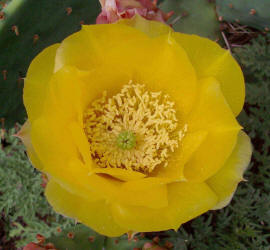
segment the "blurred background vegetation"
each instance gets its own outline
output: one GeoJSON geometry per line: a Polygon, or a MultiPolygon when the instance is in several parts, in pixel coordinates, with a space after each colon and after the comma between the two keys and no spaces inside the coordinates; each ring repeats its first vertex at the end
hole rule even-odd
{"type": "MultiPolygon", "coordinates": [[[[152,241],[168,249],[270,249],[270,34],[268,34],[270,26],[270,1],[256,0],[237,0],[232,1],[222,0],[213,1],[201,0],[163,0],[160,5],[164,11],[174,10],[175,14],[169,21],[177,31],[202,35],[219,42],[223,47],[230,50],[240,64],[244,72],[246,81],[246,100],[244,108],[238,119],[252,140],[254,150],[251,164],[245,175],[246,182],[241,182],[229,207],[216,211],[211,211],[183,225],[178,232],[171,231],[141,234],[132,241],[128,241],[126,236],[115,239],[110,239],[97,235],[89,229],[77,224],[77,229],[80,235],[94,235],[95,239],[91,249],[102,249],[103,244],[108,249],[126,249],[141,248],[145,242],[152,241]]],[[[24,147],[20,141],[11,135],[16,133],[26,117],[22,102],[23,77],[30,62],[36,54],[52,43],[59,42],[72,33],[80,29],[81,23],[92,24],[100,11],[98,0],[13,0],[11,1],[0,1],[0,115],[1,127],[0,164],[0,249],[18,249],[36,239],[37,234],[43,235],[47,238],[53,235],[66,235],[68,228],[76,224],[74,220],[63,217],[53,212],[44,197],[44,179],[40,173],[32,167],[27,158],[24,147]]],[[[64,242],[59,240],[59,249],[64,249],[64,242]]]]}

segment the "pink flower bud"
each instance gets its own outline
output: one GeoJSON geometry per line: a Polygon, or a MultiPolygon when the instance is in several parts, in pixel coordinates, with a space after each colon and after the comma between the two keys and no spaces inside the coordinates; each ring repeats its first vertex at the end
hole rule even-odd
{"type": "Polygon", "coordinates": [[[100,0],[101,5],[102,7],[102,11],[97,18],[96,21],[97,24],[113,23],[122,18],[132,18],[136,14],[137,14],[149,20],[154,20],[166,23],[165,22],[170,16],[160,10],[157,6],[157,1],[155,0],[153,2],[149,0],[100,0]]]}

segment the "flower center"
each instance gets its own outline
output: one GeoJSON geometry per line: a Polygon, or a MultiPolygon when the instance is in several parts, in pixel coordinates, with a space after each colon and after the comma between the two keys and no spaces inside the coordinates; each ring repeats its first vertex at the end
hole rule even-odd
{"type": "Polygon", "coordinates": [[[132,149],[136,144],[136,137],[134,133],[130,131],[122,131],[118,136],[116,141],[117,145],[119,148],[124,150],[127,149],[132,149]]]}
{"type": "Polygon", "coordinates": [[[128,169],[145,173],[149,173],[159,166],[167,167],[169,155],[178,147],[179,143],[185,134],[187,127],[182,130],[178,128],[178,121],[174,107],[174,102],[171,101],[169,95],[164,95],[160,92],[153,92],[147,91],[144,85],[131,83],[124,85],[119,93],[111,97],[107,97],[106,91],[103,93],[102,97],[92,102],[84,114],[84,129],[88,139],[91,156],[98,166],[104,168],[108,167],[128,169]]]}

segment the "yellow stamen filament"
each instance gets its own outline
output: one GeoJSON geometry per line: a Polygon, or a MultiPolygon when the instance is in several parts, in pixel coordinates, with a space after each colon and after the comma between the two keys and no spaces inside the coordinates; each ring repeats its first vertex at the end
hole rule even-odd
{"type": "Polygon", "coordinates": [[[84,129],[89,141],[91,155],[96,164],[101,167],[122,168],[146,173],[150,173],[154,168],[160,165],[165,166],[168,164],[168,160],[169,154],[175,151],[187,130],[186,124],[183,130],[178,130],[178,121],[176,117],[176,111],[174,108],[174,102],[171,101],[168,95],[164,95],[160,92],[150,92],[146,90],[144,85],[138,84],[134,84],[131,82],[123,87],[120,92],[114,96],[109,98],[105,91],[101,98],[94,101],[84,113],[84,129]]]}

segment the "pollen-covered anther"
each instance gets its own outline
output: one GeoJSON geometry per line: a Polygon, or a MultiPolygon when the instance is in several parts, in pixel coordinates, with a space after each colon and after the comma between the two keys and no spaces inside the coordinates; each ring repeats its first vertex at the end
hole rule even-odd
{"type": "Polygon", "coordinates": [[[162,166],[166,167],[170,154],[174,152],[187,131],[187,125],[183,125],[183,129],[179,129],[179,124],[176,114],[175,105],[168,95],[165,95],[160,92],[150,92],[141,84],[135,84],[131,81],[126,85],[124,85],[120,92],[112,97],[108,97],[106,92],[103,93],[102,97],[92,102],[84,114],[84,129],[88,138],[91,155],[98,166],[104,168],[108,167],[115,168],[120,168],[149,173],[154,170],[157,166],[162,166]]]}

